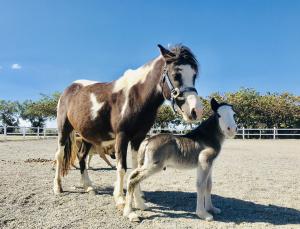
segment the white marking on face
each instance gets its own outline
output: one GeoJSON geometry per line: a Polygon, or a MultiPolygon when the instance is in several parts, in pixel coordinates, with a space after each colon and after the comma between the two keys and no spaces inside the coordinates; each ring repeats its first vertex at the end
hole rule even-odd
{"type": "Polygon", "coordinates": [[[154,60],[150,65],[144,65],[134,70],[130,69],[126,71],[122,77],[115,81],[114,86],[112,92],[115,93],[121,91],[122,89],[125,97],[125,101],[121,111],[121,115],[122,117],[125,113],[126,109],[128,105],[128,96],[131,88],[135,85],[139,83],[144,83],[146,80],[148,73],[153,69],[153,65],[161,58],[163,58],[160,56],[154,60]]]}
{"type": "Polygon", "coordinates": [[[194,84],[193,80],[196,73],[194,69],[189,65],[180,65],[177,67],[181,70],[178,71],[181,73],[182,77],[183,86],[186,87],[193,87],[194,85],[194,84]]]}
{"type": "Polygon", "coordinates": [[[102,107],[104,104],[104,102],[100,102],[100,103],[98,102],[96,97],[94,93],[91,93],[90,95],[90,99],[92,104],[91,109],[91,116],[92,120],[96,119],[99,111],[102,107]]]}
{"type": "MultiPolygon", "coordinates": [[[[196,117],[197,117],[194,121],[198,121],[201,119],[203,111],[203,106],[196,92],[185,92],[184,95],[185,102],[182,106],[181,108],[183,111],[182,115],[183,115],[184,120],[187,121],[191,122],[192,121],[190,117],[191,114],[193,110],[196,112],[196,117]]],[[[196,73],[194,69],[189,65],[180,65],[177,67],[181,70],[179,71],[181,74],[182,78],[183,88],[190,87],[194,87],[194,78],[196,73]]]]}
{"type": "Polygon", "coordinates": [[[77,80],[72,83],[75,83],[83,85],[81,86],[86,86],[91,85],[99,82],[95,81],[87,80],[81,79],[83,80],[77,80]]]}
{"type": "Polygon", "coordinates": [[[234,137],[236,133],[237,125],[234,119],[234,115],[235,113],[232,109],[232,107],[227,105],[222,105],[224,106],[219,107],[217,111],[220,116],[219,119],[219,124],[221,129],[226,136],[229,137],[233,138],[234,137]]]}

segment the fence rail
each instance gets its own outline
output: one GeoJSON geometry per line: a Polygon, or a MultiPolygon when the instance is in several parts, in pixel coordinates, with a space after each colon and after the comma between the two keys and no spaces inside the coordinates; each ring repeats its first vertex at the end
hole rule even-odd
{"type": "Polygon", "coordinates": [[[8,140],[27,139],[37,139],[53,137],[57,136],[57,128],[50,128],[30,127],[25,127],[5,126],[0,126],[0,140],[8,140]]]}
{"type": "MultiPolygon", "coordinates": [[[[0,126],[0,140],[4,140],[27,139],[38,139],[54,137],[58,135],[57,128],[51,128],[29,127],[24,127],[4,126],[0,126]]],[[[255,138],[260,138],[258,139],[267,138],[271,138],[275,139],[280,138],[295,138],[300,139],[300,129],[295,129],[277,128],[272,128],[260,129],[242,128],[238,129],[237,136],[236,138],[246,139],[255,138]]],[[[174,128],[153,128],[149,131],[149,135],[160,133],[167,133],[182,134],[187,132],[191,130],[189,127],[183,130],[179,130],[174,128]]]]}

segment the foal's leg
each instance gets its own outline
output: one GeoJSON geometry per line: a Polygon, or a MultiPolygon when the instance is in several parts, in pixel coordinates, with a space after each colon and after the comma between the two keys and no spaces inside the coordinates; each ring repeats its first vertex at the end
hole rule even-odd
{"type": "Polygon", "coordinates": [[[207,187],[207,182],[209,174],[211,167],[210,156],[214,153],[213,149],[208,148],[200,152],[198,165],[197,172],[197,201],[196,214],[200,217],[198,218],[204,219],[209,221],[213,220],[213,216],[206,211],[205,206],[205,195],[207,187]]]}
{"type": "MultiPolygon", "coordinates": [[[[141,142],[141,138],[137,139],[139,140],[131,141],[130,147],[131,151],[132,171],[136,169],[138,166],[138,157],[137,159],[138,154],[138,150],[141,142]]],[[[135,205],[138,209],[139,201],[136,199],[139,199],[141,197],[144,197],[144,193],[141,190],[140,184],[138,184],[135,190],[134,198],[135,202],[135,205]],[[136,196],[141,196],[139,197],[136,196]]]]}
{"type": "Polygon", "coordinates": [[[110,167],[114,169],[115,167],[115,166],[111,164],[109,160],[107,159],[105,154],[102,152],[99,153],[100,158],[104,160],[110,167]]]}
{"type": "Polygon", "coordinates": [[[148,208],[148,207],[144,202],[144,200],[136,191],[141,181],[146,179],[148,177],[162,170],[162,166],[155,164],[148,165],[150,164],[148,164],[134,170],[130,175],[128,179],[127,186],[126,202],[124,210],[123,215],[127,217],[132,221],[139,221],[137,214],[132,211],[132,208],[133,198],[135,198],[135,203],[137,208],[144,210],[148,208]]]}
{"type": "Polygon", "coordinates": [[[124,177],[126,172],[125,169],[122,164],[122,161],[126,159],[128,143],[128,140],[125,134],[121,132],[116,135],[115,151],[117,159],[117,179],[115,185],[114,191],[113,193],[116,205],[118,209],[123,209],[125,202],[124,194],[123,191],[124,181],[124,177]]]}
{"type": "Polygon", "coordinates": [[[90,167],[90,163],[93,156],[93,153],[88,153],[87,158],[87,169],[91,168],[90,167]]]}
{"type": "Polygon", "coordinates": [[[206,210],[211,212],[215,214],[217,214],[221,213],[221,210],[220,209],[213,206],[211,198],[212,181],[212,167],[211,169],[208,176],[207,182],[207,186],[205,194],[205,208],[206,210]]]}
{"type": "Polygon", "coordinates": [[[86,168],[86,161],[85,161],[91,147],[91,144],[84,141],[83,142],[80,149],[78,153],[78,157],[79,161],[81,176],[81,182],[85,191],[88,192],[94,192],[94,187],[93,189],[92,183],[88,175],[88,172],[86,168]]]}

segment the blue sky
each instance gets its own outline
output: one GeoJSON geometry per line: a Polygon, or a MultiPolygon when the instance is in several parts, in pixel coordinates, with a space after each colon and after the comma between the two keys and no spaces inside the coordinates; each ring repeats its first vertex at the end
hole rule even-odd
{"type": "Polygon", "coordinates": [[[164,45],[182,43],[190,47],[197,57],[201,66],[200,76],[197,82],[197,88],[200,95],[205,96],[216,91],[222,92],[235,91],[242,87],[254,88],[261,92],[291,92],[300,95],[300,1],[254,0],[232,1],[228,0],[218,1],[163,1],[159,0],[143,1],[86,1],[72,0],[58,1],[50,0],[0,1],[0,99],[18,100],[37,99],[40,93],[49,94],[55,91],[61,91],[74,80],[82,78],[101,81],[110,81],[118,78],[126,69],[140,66],[159,54],[156,44],[160,43],[164,45]]]}

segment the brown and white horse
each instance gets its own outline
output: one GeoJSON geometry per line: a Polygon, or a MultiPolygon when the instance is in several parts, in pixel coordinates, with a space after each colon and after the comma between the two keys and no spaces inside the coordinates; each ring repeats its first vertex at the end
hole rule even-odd
{"type": "Polygon", "coordinates": [[[59,100],[57,111],[58,137],[58,149],[56,153],[57,164],[53,188],[55,193],[62,193],[61,177],[67,174],[70,165],[71,145],[70,134],[74,130],[83,137],[83,143],[77,155],[79,160],[82,184],[86,191],[93,191],[93,187],[88,175],[85,160],[91,145],[95,146],[97,150],[101,150],[101,143],[115,139],[115,151],[117,159],[117,179],[114,191],[114,196],[117,206],[122,206],[125,202],[123,191],[123,180],[127,167],[126,159],[128,143],[131,145],[133,168],[137,168],[137,152],[141,143],[152,126],[158,109],[165,99],[170,100],[186,121],[199,121],[202,116],[203,108],[194,86],[198,71],[198,63],[191,51],[186,46],[178,45],[169,50],[158,44],[161,54],[157,58],[135,70],[128,70],[118,80],[108,83],[101,83],[93,81],[81,80],[76,81],[66,88],[59,100]]]}

